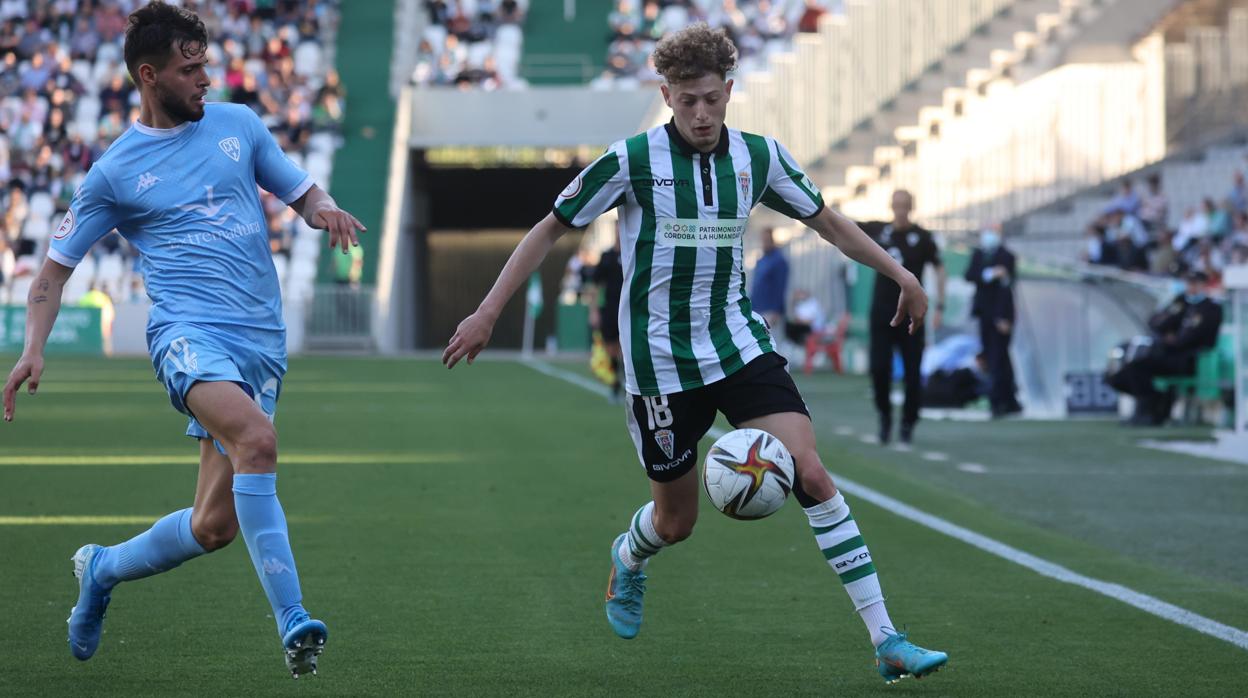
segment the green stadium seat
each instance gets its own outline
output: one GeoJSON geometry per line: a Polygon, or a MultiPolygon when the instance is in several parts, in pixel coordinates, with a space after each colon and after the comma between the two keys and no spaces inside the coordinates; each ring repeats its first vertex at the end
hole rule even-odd
{"type": "Polygon", "coordinates": [[[1164,392],[1173,388],[1183,401],[1183,423],[1188,424],[1200,422],[1202,417],[1202,403],[1216,400],[1220,398],[1223,388],[1231,385],[1234,379],[1234,346],[1233,335],[1223,330],[1216,346],[1199,354],[1194,375],[1188,376],[1162,376],[1154,379],[1154,388],[1164,392]]]}

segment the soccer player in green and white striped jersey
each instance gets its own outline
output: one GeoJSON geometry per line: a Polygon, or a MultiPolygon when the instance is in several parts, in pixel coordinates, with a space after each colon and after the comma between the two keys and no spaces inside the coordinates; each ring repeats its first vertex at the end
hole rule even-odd
{"type": "Polygon", "coordinates": [[[825,206],[821,194],[784,147],[771,138],[726,128],[724,121],[733,83],[726,77],[736,64],[736,48],[724,32],[699,23],[663,39],[653,55],[664,99],[674,113],[671,122],[616,143],[572,181],[556,199],[553,210],[524,237],[477,311],[460,323],[442,358],[449,368],[465,357],[470,363],[486,345],[503,306],[538,266],[562,234],[587,224],[608,209],[619,207],[624,286],[619,307],[620,341],[625,365],[629,430],[651,483],[652,499],[630,517],[630,526],[614,541],[606,608],[609,623],[620,637],[633,638],[640,630],[646,561],[661,549],[687,539],[696,523],[698,499],[697,446],[720,411],[737,428],[760,428],[781,439],[794,458],[797,474],[794,493],[807,515],[821,551],[840,579],[869,630],[880,674],[888,681],[931,673],[947,663],[946,654],[918,648],[896,632],[887,612],[874,563],[847,505],[818,457],[810,416],[762,319],[751,309],[743,272],[742,239],[750,212],[758,203],[802,221],[849,256],[897,282],[901,290],[893,325],[909,320],[911,332],[921,326],[928,302],[918,280],[850,221],[825,206]]]}

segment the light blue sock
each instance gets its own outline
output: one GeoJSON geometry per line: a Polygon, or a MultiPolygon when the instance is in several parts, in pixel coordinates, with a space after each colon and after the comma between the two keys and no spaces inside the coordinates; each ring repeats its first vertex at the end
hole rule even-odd
{"type": "Polygon", "coordinates": [[[140,579],[173,569],[182,563],[206,552],[195,539],[191,531],[192,508],[186,508],[167,515],[159,520],[148,530],[123,543],[102,549],[97,555],[94,570],[94,577],[97,583],[108,589],[120,582],[140,579]]]}
{"type": "Polygon", "coordinates": [[[301,603],[301,592],[295,564],[289,541],[286,519],[276,494],[276,473],[261,474],[235,474],[233,481],[235,507],[239,526],[262,586],[272,607],[279,634],[284,634],[293,624],[308,616],[301,603]]]}

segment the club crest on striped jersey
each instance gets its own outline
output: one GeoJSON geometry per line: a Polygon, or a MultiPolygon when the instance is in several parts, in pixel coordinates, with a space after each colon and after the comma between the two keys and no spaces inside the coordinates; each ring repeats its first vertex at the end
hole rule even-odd
{"type": "Polygon", "coordinates": [[[219,141],[219,146],[226,155],[236,162],[240,162],[241,150],[240,140],[236,137],[230,136],[219,141]]]}
{"type": "Polygon", "coordinates": [[[741,196],[742,199],[748,199],[750,190],[751,178],[749,170],[743,170],[737,173],[737,179],[739,184],[741,196]]]}
{"type": "Polygon", "coordinates": [[[578,175],[572,182],[571,181],[560,194],[560,198],[566,199],[570,199],[579,194],[583,186],[582,175],[578,175]]]}
{"type": "Polygon", "coordinates": [[[674,458],[674,435],[672,431],[668,429],[660,429],[654,432],[655,441],[668,459],[674,458]]]}

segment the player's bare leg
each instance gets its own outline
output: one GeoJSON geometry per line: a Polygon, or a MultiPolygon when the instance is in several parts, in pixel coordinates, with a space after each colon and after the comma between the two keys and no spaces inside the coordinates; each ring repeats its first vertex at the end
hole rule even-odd
{"type": "Polygon", "coordinates": [[[948,661],[945,653],[925,650],[907,641],[905,634],[897,633],[888,615],[879,581],[871,556],[843,497],[837,490],[816,449],[814,433],[810,418],[800,413],[790,412],[770,415],[746,421],[736,427],[763,429],[779,438],[793,456],[798,477],[794,493],[805,511],[819,546],[829,564],[839,576],[857,611],[867,626],[875,649],[878,671],[889,684],[907,676],[921,677],[939,670],[948,661]]]}
{"type": "Polygon", "coordinates": [[[675,480],[668,482],[651,481],[652,500],[636,512],[631,519],[627,531],[619,535],[612,544],[612,564],[606,596],[606,611],[609,622],[619,637],[631,640],[640,630],[646,576],[643,571],[647,560],[664,547],[683,541],[691,535],[697,519],[698,489],[698,469],[694,467],[675,480]]]}
{"type": "MultiPolygon", "coordinates": [[[[264,412],[238,385],[228,382],[202,382],[194,385],[186,395],[186,404],[206,430],[224,446],[233,469],[232,490],[235,516],[262,586],[270,602],[282,639],[287,665],[295,679],[307,672],[316,673],[317,659],[327,639],[327,629],[321,621],[310,618],[302,603],[302,596],[283,511],[276,495],[277,435],[264,412]]],[[[220,486],[209,483],[207,489],[214,494],[220,486]]]]}
{"type": "Polygon", "coordinates": [[[217,450],[210,439],[200,439],[200,465],[191,520],[191,529],[197,541],[208,551],[220,549],[233,541],[239,532],[232,489],[234,472],[229,458],[217,450]]]}

